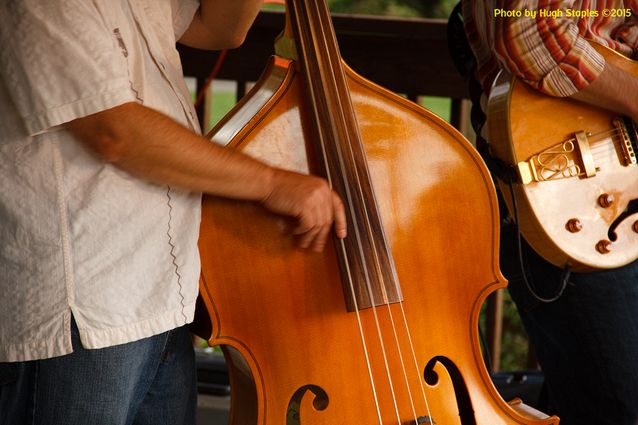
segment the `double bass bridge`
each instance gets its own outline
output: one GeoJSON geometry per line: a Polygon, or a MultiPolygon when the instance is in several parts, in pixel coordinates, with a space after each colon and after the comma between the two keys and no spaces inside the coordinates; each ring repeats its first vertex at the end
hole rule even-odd
{"type": "Polygon", "coordinates": [[[401,425],[412,425],[427,424],[436,425],[436,422],[429,416],[422,416],[414,420],[410,421],[403,424],[401,425]]]}

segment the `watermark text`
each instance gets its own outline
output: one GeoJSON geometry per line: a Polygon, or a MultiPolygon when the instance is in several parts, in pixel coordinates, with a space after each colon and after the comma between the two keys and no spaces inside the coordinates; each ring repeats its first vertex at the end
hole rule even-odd
{"type": "Polygon", "coordinates": [[[616,8],[614,9],[604,9],[600,10],[594,9],[572,9],[568,8],[564,9],[510,9],[496,8],[494,11],[494,17],[499,18],[549,18],[553,19],[562,18],[596,18],[600,17],[623,18],[627,18],[632,16],[632,10],[627,8],[623,9],[616,8]]]}

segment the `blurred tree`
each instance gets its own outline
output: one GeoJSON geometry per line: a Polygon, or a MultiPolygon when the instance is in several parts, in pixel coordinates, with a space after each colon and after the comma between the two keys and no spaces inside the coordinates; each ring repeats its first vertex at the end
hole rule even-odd
{"type": "Polygon", "coordinates": [[[407,17],[416,17],[439,18],[446,19],[450,13],[457,0],[327,0],[332,12],[376,15],[381,15],[407,17]]]}

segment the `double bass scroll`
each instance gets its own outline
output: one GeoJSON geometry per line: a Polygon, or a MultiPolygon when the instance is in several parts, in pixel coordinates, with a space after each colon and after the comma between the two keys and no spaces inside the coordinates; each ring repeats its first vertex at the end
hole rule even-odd
{"type": "Polygon", "coordinates": [[[313,0],[288,0],[287,27],[278,45],[285,55],[273,56],[255,87],[208,136],[212,139],[278,167],[325,176],[347,205],[349,236],[318,253],[299,250],[286,231],[287,219],[269,213],[258,204],[206,196],[203,203],[200,248],[202,263],[201,295],[213,325],[209,344],[223,346],[231,379],[231,423],[275,425],[398,424],[558,424],[558,419],[510,407],[497,393],[484,366],[478,342],[478,318],[481,304],[491,292],[506,285],[497,263],[498,220],[496,198],[489,174],[473,148],[455,129],[432,113],[362,78],[342,62],[325,2],[313,0]]]}

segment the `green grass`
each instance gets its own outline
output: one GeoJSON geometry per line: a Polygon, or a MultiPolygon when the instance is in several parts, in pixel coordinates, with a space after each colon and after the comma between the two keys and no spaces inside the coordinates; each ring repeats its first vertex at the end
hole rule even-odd
{"type": "MultiPolygon", "coordinates": [[[[219,91],[214,92],[209,107],[211,111],[211,115],[208,128],[212,128],[218,121],[231,110],[235,103],[235,94],[231,92],[217,90],[219,91]]],[[[447,98],[425,96],[420,98],[420,104],[445,120],[449,122],[450,118],[451,99],[447,98]]]]}
{"type": "Polygon", "coordinates": [[[450,122],[451,108],[451,99],[449,98],[426,96],[420,98],[419,104],[434,113],[448,122],[450,122]]]}
{"type": "Polygon", "coordinates": [[[223,91],[218,91],[213,93],[209,106],[211,112],[208,127],[204,126],[206,128],[211,128],[223,118],[232,108],[236,102],[235,94],[233,92],[223,91]]]}

